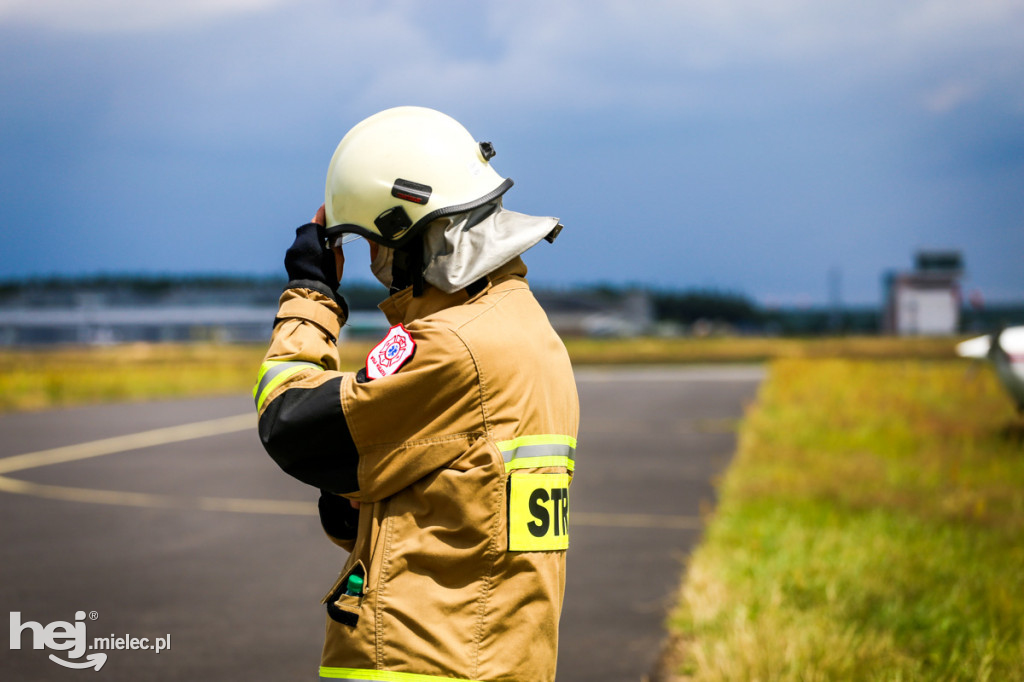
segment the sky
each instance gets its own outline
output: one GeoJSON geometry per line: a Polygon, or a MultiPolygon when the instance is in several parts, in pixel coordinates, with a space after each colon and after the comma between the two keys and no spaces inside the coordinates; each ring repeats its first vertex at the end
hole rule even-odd
{"type": "MultiPolygon", "coordinates": [[[[322,202],[327,165],[338,141],[357,121],[388,107],[411,104],[436,108],[458,119],[476,138],[494,143],[496,171],[516,182],[504,200],[510,210],[559,217],[566,227],[554,245],[542,243],[525,255],[533,283],[551,288],[600,283],[679,290],[699,288],[746,295],[765,305],[878,304],[886,271],[910,269],[918,249],[960,249],[965,261],[964,289],[991,301],[1024,301],[1024,0],[628,0],[518,0],[514,2],[371,0],[0,0],[0,281],[52,275],[127,274],[283,274],[282,257],[294,234],[322,202]]],[[[366,244],[350,246],[346,278],[368,279],[366,244]]]]}

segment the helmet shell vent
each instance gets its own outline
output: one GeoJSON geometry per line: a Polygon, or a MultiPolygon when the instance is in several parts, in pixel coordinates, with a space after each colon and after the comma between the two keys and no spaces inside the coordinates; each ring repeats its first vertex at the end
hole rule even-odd
{"type": "Polygon", "coordinates": [[[423,184],[410,181],[399,178],[395,180],[391,190],[391,196],[420,205],[424,205],[428,202],[432,192],[432,188],[428,185],[423,184]]]}

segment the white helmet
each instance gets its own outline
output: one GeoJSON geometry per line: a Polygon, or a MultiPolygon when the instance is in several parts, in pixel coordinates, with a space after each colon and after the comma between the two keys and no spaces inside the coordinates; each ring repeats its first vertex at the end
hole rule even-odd
{"type": "Polygon", "coordinates": [[[512,179],[503,179],[488,163],[494,152],[489,142],[478,143],[462,125],[443,113],[424,107],[403,106],[385,110],[361,121],[347,133],[336,148],[327,173],[325,200],[328,238],[333,239],[345,234],[362,236],[385,246],[400,247],[422,231],[425,226],[437,218],[465,212],[500,197],[513,185],[512,179]]]}

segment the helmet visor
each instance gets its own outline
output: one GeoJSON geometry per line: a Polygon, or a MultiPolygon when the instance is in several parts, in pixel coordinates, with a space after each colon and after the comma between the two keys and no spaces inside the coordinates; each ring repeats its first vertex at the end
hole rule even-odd
{"type": "Polygon", "coordinates": [[[331,248],[340,247],[361,238],[361,235],[354,233],[344,233],[339,235],[331,237],[328,237],[328,242],[331,248]]]}

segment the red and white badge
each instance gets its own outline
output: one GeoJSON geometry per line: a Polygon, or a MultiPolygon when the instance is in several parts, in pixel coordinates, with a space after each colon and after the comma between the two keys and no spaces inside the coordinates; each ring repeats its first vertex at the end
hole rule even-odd
{"type": "Polygon", "coordinates": [[[416,344],[409,333],[401,323],[392,327],[385,338],[371,350],[367,357],[366,366],[366,374],[369,379],[377,379],[394,374],[413,356],[416,344]]]}

